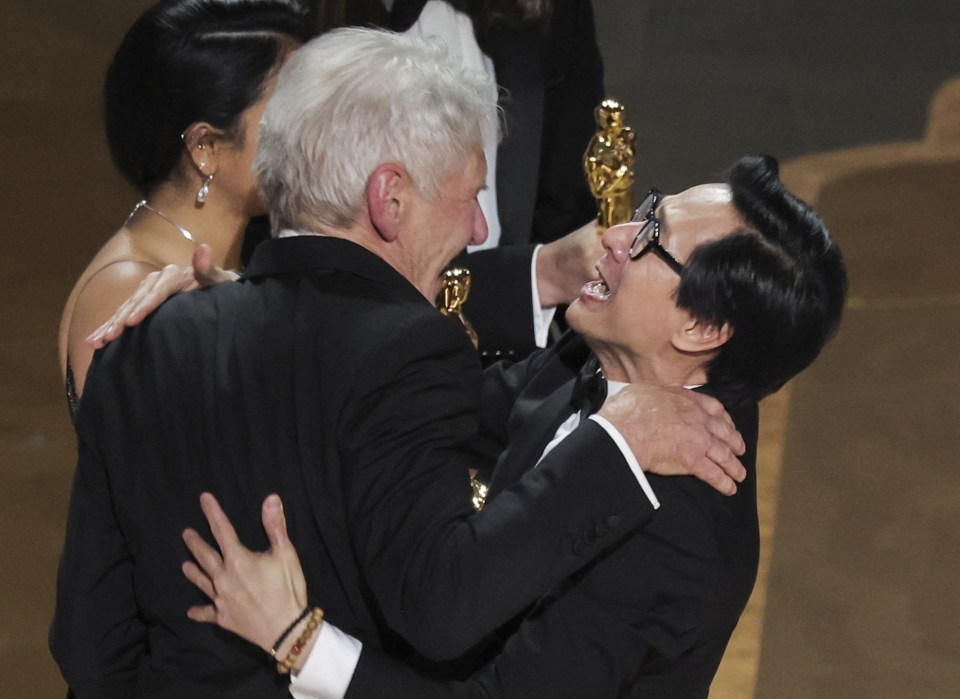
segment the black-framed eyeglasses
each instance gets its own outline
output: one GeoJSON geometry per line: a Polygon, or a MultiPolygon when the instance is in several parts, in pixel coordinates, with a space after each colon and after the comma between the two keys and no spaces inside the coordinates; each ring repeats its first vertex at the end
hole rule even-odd
{"type": "Polygon", "coordinates": [[[645,222],[638,232],[629,250],[629,258],[634,261],[652,250],[674,271],[679,275],[683,274],[684,266],[663,247],[660,242],[660,230],[661,222],[656,216],[656,208],[662,196],[659,190],[652,188],[632,215],[631,222],[645,222]]]}

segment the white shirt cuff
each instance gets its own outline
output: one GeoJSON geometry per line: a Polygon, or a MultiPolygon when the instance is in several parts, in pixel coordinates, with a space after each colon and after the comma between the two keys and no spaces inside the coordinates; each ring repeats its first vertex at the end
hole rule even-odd
{"type": "Polygon", "coordinates": [[[300,672],[292,676],[289,693],[296,699],[343,699],[356,669],[362,649],[362,643],[357,639],[347,634],[328,622],[324,622],[320,628],[317,639],[300,672]]]}
{"type": "Polygon", "coordinates": [[[546,348],[549,335],[549,329],[556,312],[556,307],[542,308],[540,300],[536,272],[537,260],[542,244],[537,244],[532,255],[530,273],[532,294],[533,324],[535,345],[540,348],[546,348]]]}
{"type": "Polygon", "coordinates": [[[620,450],[623,456],[654,509],[658,509],[660,504],[655,494],[637,460],[621,433],[611,422],[596,413],[588,418],[601,426],[609,435],[620,450]]]}

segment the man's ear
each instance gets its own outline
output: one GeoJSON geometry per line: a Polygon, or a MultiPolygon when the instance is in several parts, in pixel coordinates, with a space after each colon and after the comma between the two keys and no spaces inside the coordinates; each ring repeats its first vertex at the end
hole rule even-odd
{"type": "Polygon", "coordinates": [[[223,131],[214,127],[206,122],[198,122],[190,125],[183,133],[182,137],[185,147],[194,167],[202,179],[211,175],[215,175],[219,164],[218,160],[225,143],[225,135],[223,131]]]}
{"type": "Polygon", "coordinates": [[[381,238],[387,242],[395,241],[400,233],[402,219],[405,212],[405,193],[411,184],[409,176],[401,165],[394,163],[386,163],[378,166],[369,179],[366,188],[366,198],[371,221],[381,238]]]}
{"type": "Polygon", "coordinates": [[[673,344],[678,350],[691,353],[706,352],[716,350],[728,342],[733,335],[733,329],[728,322],[719,326],[690,317],[673,335],[673,344]]]}

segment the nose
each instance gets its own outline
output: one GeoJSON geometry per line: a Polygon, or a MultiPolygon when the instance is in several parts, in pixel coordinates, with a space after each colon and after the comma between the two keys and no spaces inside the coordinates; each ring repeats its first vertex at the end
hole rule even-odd
{"type": "Polygon", "coordinates": [[[473,226],[473,233],[470,244],[475,245],[479,245],[486,241],[488,234],[488,227],[486,219],[481,208],[478,204],[476,207],[473,226]]]}
{"type": "Polygon", "coordinates": [[[602,235],[602,245],[617,262],[622,262],[628,258],[630,248],[638,232],[644,223],[640,222],[635,223],[631,222],[613,226],[605,230],[602,235]]]}

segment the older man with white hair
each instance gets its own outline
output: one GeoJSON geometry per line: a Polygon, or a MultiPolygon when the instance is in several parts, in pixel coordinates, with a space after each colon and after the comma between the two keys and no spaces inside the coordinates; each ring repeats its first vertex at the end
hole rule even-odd
{"type": "MultiPolygon", "coordinates": [[[[457,251],[487,235],[476,197],[484,182],[483,133],[496,128],[496,91],[492,81],[457,70],[431,43],[368,30],[346,30],[325,35],[301,48],[281,70],[262,122],[260,149],[254,164],[277,237],[260,246],[242,281],[172,299],[146,322],[96,356],[77,421],[80,451],[58,584],[50,646],[65,676],[80,697],[284,696],[288,688],[251,645],[189,620],[183,611],[204,599],[180,574],[183,528],[202,526],[199,493],[215,491],[229,514],[251,524],[238,528],[242,539],[260,548],[268,543],[254,516],[267,493],[278,492],[286,502],[291,535],[304,556],[311,594],[341,630],[363,638],[367,648],[413,648],[444,658],[459,654],[646,520],[658,504],[640,468],[697,473],[729,493],[744,471],[733,454],[743,443],[718,402],[678,389],[633,389],[633,402],[654,402],[659,410],[646,416],[610,415],[582,427],[479,515],[471,509],[467,469],[488,466],[489,444],[502,438],[478,421],[481,376],[476,356],[460,327],[439,315],[431,303],[438,274],[457,251]],[[679,455],[672,447],[679,437],[691,445],[679,455]]],[[[305,628],[276,619],[277,660],[291,663],[303,638],[316,630],[318,644],[341,632],[319,621],[315,610],[305,628]]]]}

